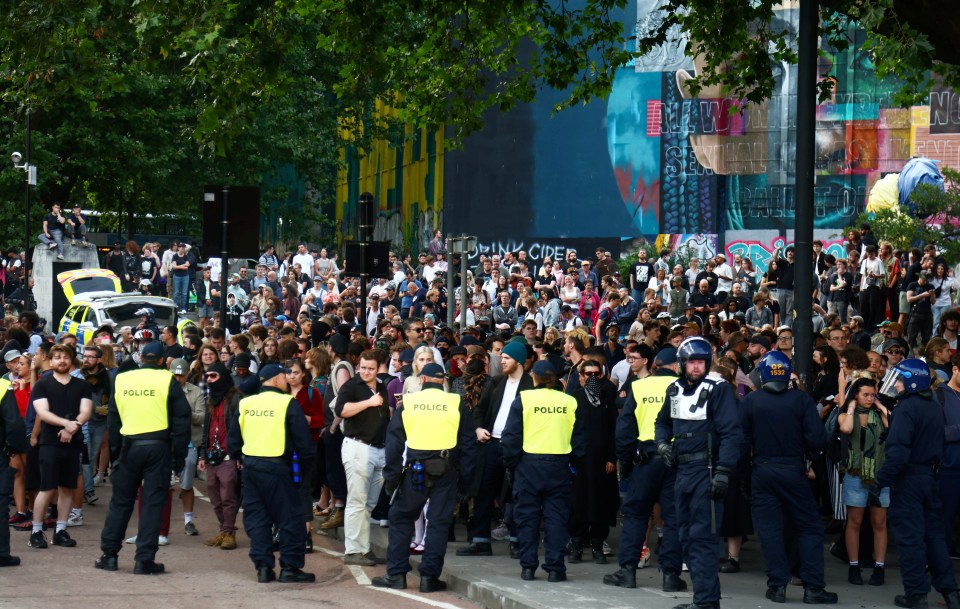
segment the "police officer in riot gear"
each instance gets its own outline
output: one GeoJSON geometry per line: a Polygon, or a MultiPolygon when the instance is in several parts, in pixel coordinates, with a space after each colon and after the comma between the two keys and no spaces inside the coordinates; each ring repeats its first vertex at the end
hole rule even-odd
{"type": "Polygon", "coordinates": [[[720,591],[717,563],[717,525],[722,522],[723,500],[728,488],[730,475],[739,458],[742,441],[739,413],[732,388],[725,382],[705,378],[712,360],[712,347],[702,337],[691,337],[684,340],[677,350],[681,377],[667,388],[664,404],[656,420],[655,437],[657,453],[668,467],[677,467],[675,494],[679,535],[689,567],[694,590],[693,603],[677,605],[674,609],[714,609],[719,607],[720,591]]]}
{"type": "Polygon", "coordinates": [[[675,469],[666,466],[656,452],[655,435],[655,421],[662,407],[667,389],[677,378],[677,350],[671,347],[662,350],[654,359],[655,375],[635,380],[629,389],[629,394],[617,422],[616,434],[617,456],[623,462],[635,462],[635,468],[629,478],[629,486],[621,508],[623,519],[619,551],[619,570],[602,578],[605,584],[628,588],[636,588],[636,572],[647,533],[647,526],[655,504],[659,502],[664,523],[662,543],[658,555],[658,562],[663,575],[663,591],[668,592],[680,592],[687,589],[687,583],[680,578],[682,558],[677,528],[674,493],[675,469]]]}
{"type": "Polygon", "coordinates": [[[746,427],[744,431],[752,448],[753,464],[751,504],[754,524],[762,545],[768,579],[767,599],[784,604],[787,585],[791,578],[784,532],[784,519],[788,518],[799,547],[800,577],[804,586],[804,602],[808,604],[832,604],[837,602],[837,594],[824,591],[823,527],[815,500],[806,476],[808,465],[826,446],[827,437],[814,401],[808,394],[788,387],[793,368],[791,360],[778,350],[766,354],[757,365],[762,388],[747,395],[742,402],[746,427]]]}
{"type": "Polygon", "coordinates": [[[569,536],[570,496],[572,489],[571,473],[576,471],[570,464],[586,454],[586,439],[575,398],[560,391],[556,371],[548,361],[540,360],[534,364],[532,371],[535,389],[521,391],[511,406],[501,441],[501,450],[506,467],[514,469],[514,518],[516,524],[523,580],[533,580],[538,566],[539,529],[542,515],[544,526],[544,570],[548,572],[548,582],[560,582],[566,580],[564,553],[569,536]]]}
{"type": "Polygon", "coordinates": [[[942,407],[931,395],[931,372],[926,363],[918,359],[906,359],[889,370],[880,391],[886,395],[899,398],[899,404],[894,410],[885,446],[885,461],[877,475],[876,483],[870,491],[872,504],[878,501],[880,488],[892,487],[888,519],[890,530],[897,540],[904,590],[904,594],[895,596],[895,604],[899,607],[922,609],[928,607],[927,594],[932,586],[943,595],[948,609],[960,609],[960,597],[948,552],[937,477],[945,440],[944,421],[942,407]]]}
{"type": "Polygon", "coordinates": [[[20,557],[10,555],[9,529],[6,525],[13,485],[15,470],[9,467],[9,460],[12,455],[26,453],[28,449],[27,437],[24,421],[20,416],[11,382],[0,378],[0,505],[3,524],[0,534],[0,567],[20,566],[20,557]]]}
{"type": "Polygon", "coordinates": [[[232,459],[243,459],[243,496],[244,526],[251,541],[249,555],[258,572],[258,582],[267,583],[276,580],[272,527],[276,527],[279,532],[281,571],[279,578],[280,583],[310,583],[315,581],[315,574],[303,572],[307,534],[303,522],[303,511],[297,484],[310,482],[297,479],[302,471],[307,471],[316,451],[304,414],[298,402],[288,394],[289,386],[285,375],[291,371],[277,364],[267,364],[258,373],[262,388],[259,393],[241,400],[228,430],[228,450],[232,459]]]}
{"type": "Polygon", "coordinates": [[[420,592],[432,592],[446,589],[446,583],[438,579],[443,568],[449,530],[452,520],[459,486],[472,479],[477,444],[473,428],[473,420],[458,394],[443,392],[444,368],[431,362],[420,371],[422,390],[404,396],[403,404],[396,411],[387,430],[384,483],[387,494],[393,498],[389,516],[390,524],[387,557],[387,575],[373,578],[373,586],[406,589],[406,573],[411,570],[409,559],[409,542],[413,534],[414,524],[428,499],[430,503],[425,547],[420,565],[420,592]]]}
{"type": "Polygon", "coordinates": [[[163,507],[169,487],[171,471],[182,472],[191,436],[191,408],[178,382],[163,366],[163,346],[157,342],[151,342],[141,349],[143,368],[119,373],[114,382],[114,391],[108,407],[108,423],[112,461],[120,460],[111,477],[113,494],[101,536],[102,555],[95,563],[96,568],[111,571],[118,570],[117,558],[141,483],[142,487],[142,509],[140,513],[134,574],[159,574],[164,572],[164,565],[154,561],[158,546],[163,507]]]}

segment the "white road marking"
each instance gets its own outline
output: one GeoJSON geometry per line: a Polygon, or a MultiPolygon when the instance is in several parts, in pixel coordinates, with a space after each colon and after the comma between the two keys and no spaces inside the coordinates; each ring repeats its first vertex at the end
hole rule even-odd
{"type": "Polygon", "coordinates": [[[405,598],[419,602],[423,604],[441,609],[462,609],[462,607],[446,602],[433,600],[404,591],[387,588],[379,588],[371,586],[371,589],[405,598]]]}
{"type": "Polygon", "coordinates": [[[341,552],[321,547],[314,547],[315,551],[319,551],[334,557],[342,558],[345,555],[341,552]]]}
{"type": "Polygon", "coordinates": [[[660,596],[668,598],[692,598],[693,594],[692,592],[665,592],[661,589],[650,587],[639,587],[638,589],[660,596]]]}
{"type": "Polygon", "coordinates": [[[371,580],[369,578],[360,566],[356,565],[349,565],[348,568],[353,575],[358,584],[364,586],[368,586],[371,584],[371,580]]]}

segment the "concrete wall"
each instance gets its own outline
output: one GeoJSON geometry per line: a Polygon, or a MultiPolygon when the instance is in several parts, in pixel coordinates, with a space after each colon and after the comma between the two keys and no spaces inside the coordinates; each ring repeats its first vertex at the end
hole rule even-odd
{"type": "MultiPolygon", "coordinates": [[[[37,302],[37,312],[39,316],[47,319],[49,329],[55,327],[59,319],[52,319],[53,286],[56,280],[53,265],[56,261],[56,250],[51,250],[47,245],[39,244],[34,247],[33,257],[34,295],[37,302]]],[[[84,248],[77,246],[71,246],[68,240],[64,245],[64,262],[80,263],[80,268],[100,268],[98,257],[94,247],[84,248]]]]}

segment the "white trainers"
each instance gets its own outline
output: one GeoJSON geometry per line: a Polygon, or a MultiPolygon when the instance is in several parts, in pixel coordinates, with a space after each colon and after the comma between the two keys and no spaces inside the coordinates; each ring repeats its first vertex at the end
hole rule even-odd
{"type": "Polygon", "coordinates": [[[137,536],[128,537],[125,541],[126,544],[136,544],[137,540],[137,536]]]}
{"type": "Polygon", "coordinates": [[[55,257],[59,260],[64,260],[64,256],[61,254],[60,254],[55,257]]]}
{"type": "Polygon", "coordinates": [[[52,243],[50,244],[48,249],[52,250],[57,248],[57,247],[56,243],[52,243]]]}
{"type": "Polygon", "coordinates": [[[162,535],[159,536],[158,545],[161,546],[165,546],[169,545],[169,537],[162,535]]]}
{"type": "Polygon", "coordinates": [[[71,513],[67,520],[67,527],[74,527],[83,526],[83,515],[81,514],[71,513]]]}

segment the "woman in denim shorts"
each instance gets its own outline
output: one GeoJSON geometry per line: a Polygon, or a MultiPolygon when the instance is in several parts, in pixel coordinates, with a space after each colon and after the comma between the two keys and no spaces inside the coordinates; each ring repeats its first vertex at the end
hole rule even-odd
{"type": "Polygon", "coordinates": [[[870,378],[862,378],[855,381],[847,394],[847,401],[843,410],[838,417],[838,425],[841,432],[849,437],[849,451],[843,481],[842,499],[847,508],[847,520],[845,540],[850,563],[848,579],[851,584],[864,585],[859,566],[859,540],[865,509],[870,506],[870,521],[874,537],[874,571],[869,581],[870,585],[882,585],[884,581],[884,564],[887,545],[886,519],[889,502],[889,488],[877,489],[875,481],[876,475],[883,463],[883,445],[879,437],[889,425],[887,409],[877,399],[877,382],[870,378]]]}

